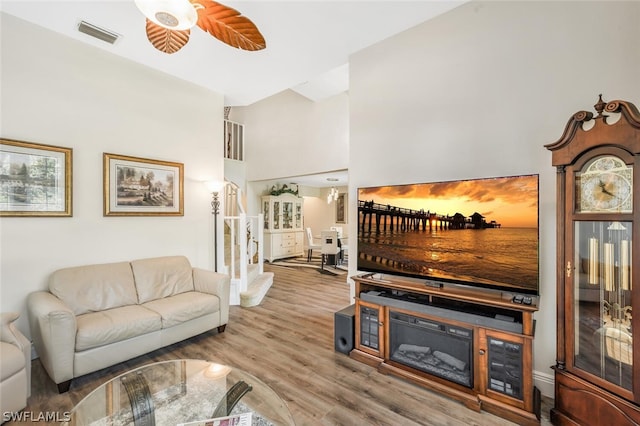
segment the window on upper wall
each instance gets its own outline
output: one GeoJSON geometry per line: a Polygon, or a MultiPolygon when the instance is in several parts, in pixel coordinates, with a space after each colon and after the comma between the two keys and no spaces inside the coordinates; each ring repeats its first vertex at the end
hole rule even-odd
{"type": "Polygon", "coordinates": [[[227,120],[224,120],[224,158],[236,160],[240,161],[244,161],[244,125],[242,124],[227,120]]]}

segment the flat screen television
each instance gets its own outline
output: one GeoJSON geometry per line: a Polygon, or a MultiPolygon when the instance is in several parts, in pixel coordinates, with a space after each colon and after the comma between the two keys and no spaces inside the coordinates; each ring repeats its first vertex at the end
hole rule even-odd
{"type": "Polygon", "coordinates": [[[517,293],[537,295],[539,291],[539,175],[528,175],[358,188],[358,234],[357,265],[358,271],[388,274],[427,279],[428,283],[442,285],[449,283],[502,290],[517,293]]]}

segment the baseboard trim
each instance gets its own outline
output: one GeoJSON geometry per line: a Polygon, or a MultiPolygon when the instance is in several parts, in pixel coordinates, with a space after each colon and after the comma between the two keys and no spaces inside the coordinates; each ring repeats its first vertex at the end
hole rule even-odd
{"type": "Polygon", "coordinates": [[[533,374],[534,384],[540,391],[543,396],[551,398],[554,398],[555,388],[555,384],[554,375],[533,370],[533,374]]]}

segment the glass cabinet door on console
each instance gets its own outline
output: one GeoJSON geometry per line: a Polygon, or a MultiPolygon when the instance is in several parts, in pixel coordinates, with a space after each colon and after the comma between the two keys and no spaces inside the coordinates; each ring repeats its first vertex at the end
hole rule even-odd
{"type": "Polygon", "coordinates": [[[485,377],[483,377],[482,388],[483,393],[503,402],[513,404],[528,411],[532,411],[534,401],[532,392],[533,388],[531,359],[526,355],[531,353],[533,348],[533,341],[532,336],[525,336],[484,329],[480,329],[480,350],[478,351],[482,365],[481,371],[485,372],[485,377]]]}
{"type": "Polygon", "coordinates": [[[634,194],[634,186],[640,187],[637,166],[640,162],[640,115],[634,105],[621,101],[613,101],[605,104],[601,98],[595,106],[598,116],[583,111],[576,113],[566,126],[563,137],[557,142],[546,146],[553,152],[553,163],[558,169],[558,280],[557,363],[555,369],[555,406],[551,413],[552,421],[557,424],[576,423],[584,425],[608,424],[629,425],[640,424],[640,365],[638,334],[639,319],[632,314],[640,301],[640,293],[637,288],[638,261],[639,197],[634,194]]]}
{"type": "Polygon", "coordinates": [[[362,301],[357,301],[356,305],[359,315],[356,315],[356,346],[360,349],[372,355],[382,357],[384,349],[384,335],[383,322],[384,308],[378,305],[362,301]]]}

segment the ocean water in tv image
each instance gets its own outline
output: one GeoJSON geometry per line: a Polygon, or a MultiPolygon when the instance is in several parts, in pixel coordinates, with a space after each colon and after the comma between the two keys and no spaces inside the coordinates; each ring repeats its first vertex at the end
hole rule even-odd
{"type": "Polygon", "coordinates": [[[358,242],[358,269],[394,272],[407,275],[438,278],[457,281],[468,281],[493,287],[520,288],[534,291],[538,289],[538,228],[443,229],[398,231],[381,230],[379,234],[374,227],[369,231],[360,231],[358,242]]]}

